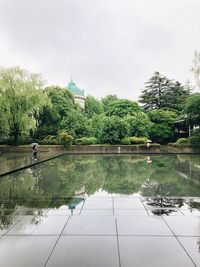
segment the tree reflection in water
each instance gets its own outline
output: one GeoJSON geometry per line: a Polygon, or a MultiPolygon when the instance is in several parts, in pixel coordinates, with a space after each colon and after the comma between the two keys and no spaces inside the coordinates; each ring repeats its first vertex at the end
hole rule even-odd
{"type": "MultiPolygon", "coordinates": [[[[182,207],[185,197],[200,197],[200,156],[194,155],[151,155],[151,164],[147,164],[147,157],[144,155],[121,155],[68,155],[54,159],[44,163],[36,165],[31,168],[2,177],[0,181],[0,204],[1,216],[7,216],[11,214],[28,214],[42,216],[54,203],[57,208],[62,205],[70,205],[71,199],[81,191],[87,195],[91,195],[100,190],[113,194],[131,195],[138,192],[142,197],[147,197],[150,205],[162,209],[169,209],[168,215],[173,209],[182,207]]],[[[193,202],[187,202],[188,206],[199,210],[199,207],[193,202]]],[[[7,225],[5,218],[2,223],[7,225]]]]}

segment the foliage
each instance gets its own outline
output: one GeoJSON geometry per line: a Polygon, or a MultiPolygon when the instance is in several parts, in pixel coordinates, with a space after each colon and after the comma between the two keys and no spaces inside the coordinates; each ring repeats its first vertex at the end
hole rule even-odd
{"type": "Polygon", "coordinates": [[[40,140],[40,144],[45,145],[56,145],[60,144],[59,139],[58,141],[57,136],[51,135],[49,135],[44,138],[45,139],[40,140]]]}
{"type": "Polygon", "coordinates": [[[122,138],[122,143],[125,144],[129,145],[130,144],[145,144],[147,140],[147,138],[141,138],[133,136],[134,137],[127,137],[123,139],[122,138]]]}
{"type": "Polygon", "coordinates": [[[121,142],[123,145],[131,145],[130,137],[126,137],[122,139],[121,142]]]}
{"type": "Polygon", "coordinates": [[[122,118],[128,115],[132,116],[136,114],[134,113],[141,112],[142,110],[137,103],[130,100],[123,99],[119,99],[112,102],[109,106],[108,110],[106,111],[106,115],[109,116],[118,116],[122,118]]]}
{"type": "Polygon", "coordinates": [[[122,139],[127,136],[129,135],[129,126],[126,121],[121,118],[116,116],[111,116],[113,117],[104,117],[102,123],[102,128],[100,129],[99,138],[101,143],[118,144],[120,144],[122,139]]]}
{"type": "Polygon", "coordinates": [[[186,119],[190,122],[188,123],[196,124],[200,124],[200,93],[195,93],[188,97],[187,102],[186,101],[184,112],[186,116],[186,119]]]}
{"type": "Polygon", "coordinates": [[[148,137],[149,127],[150,129],[151,123],[149,119],[148,115],[143,112],[137,112],[139,113],[135,113],[134,116],[127,116],[125,119],[128,124],[129,124],[130,134],[131,136],[144,137],[148,137]]]}
{"type": "Polygon", "coordinates": [[[115,101],[119,99],[118,98],[116,95],[107,95],[107,96],[101,99],[101,100],[103,104],[104,113],[105,112],[106,112],[110,109],[110,105],[115,101]]]}
{"type": "Polygon", "coordinates": [[[53,86],[45,88],[45,92],[46,92],[51,103],[51,105],[46,105],[40,113],[38,117],[38,126],[37,131],[35,131],[33,136],[38,138],[42,138],[46,135],[50,134],[57,135],[60,124],[62,120],[68,113],[77,108],[76,104],[75,104],[73,95],[71,94],[69,90],[56,86],[53,86]]]}
{"type": "Polygon", "coordinates": [[[102,128],[104,117],[105,119],[105,115],[103,114],[100,115],[95,115],[89,120],[88,121],[89,134],[87,135],[92,136],[93,136],[97,138],[99,142],[99,136],[102,128]]]}
{"type": "Polygon", "coordinates": [[[197,129],[191,133],[193,134],[188,138],[189,142],[189,146],[190,144],[192,148],[196,149],[200,149],[200,129],[197,129]]]}
{"type": "Polygon", "coordinates": [[[29,131],[36,128],[36,118],[43,107],[48,101],[46,94],[42,89],[44,84],[39,74],[30,73],[24,69],[21,69],[18,67],[14,68],[6,69],[0,69],[0,83],[1,93],[0,100],[2,112],[2,116],[3,116],[1,120],[4,124],[3,129],[4,134],[14,139],[15,146],[19,142],[19,137],[23,138],[29,135],[29,131]]]}
{"type": "Polygon", "coordinates": [[[60,133],[58,137],[61,143],[65,146],[67,146],[68,144],[68,146],[72,145],[72,143],[74,139],[72,136],[65,132],[61,132],[63,133],[60,133]]]}
{"type": "Polygon", "coordinates": [[[186,100],[189,95],[189,93],[188,88],[184,88],[184,86],[180,84],[182,83],[172,81],[165,76],[161,75],[159,72],[155,72],[148,82],[146,82],[146,84],[145,88],[142,92],[139,102],[140,102],[144,105],[144,109],[148,111],[150,111],[156,109],[164,109],[175,112],[178,114],[182,111],[186,100]]]}
{"type": "Polygon", "coordinates": [[[135,137],[130,137],[131,144],[145,144],[147,140],[147,138],[140,138],[133,136],[135,137]]]}
{"type": "Polygon", "coordinates": [[[180,146],[184,146],[182,147],[187,146],[188,146],[188,143],[189,139],[187,138],[180,138],[176,141],[176,145],[180,146]]]}
{"type": "Polygon", "coordinates": [[[104,112],[103,107],[103,106],[102,102],[97,99],[96,99],[92,96],[88,96],[86,97],[85,106],[85,112],[88,118],[90,118],[94,116],[95,114],[99,114],[98,115],[103,113],[104,112]]]}
{"type": "Polygon", "coordinates": [[[97,138],[95,137],[81,137],[83,138],[76,139],[75,142],[77,145],[92,145],[97,144],[97,138]]]}
{"type": "Polygon", "coordinates": [[[162,143],[167,143],[171,140],[173,140],[174,134],[174,124],[175,120],[177,117],[176,113],[169,111],[164,110],[160,109],[162,110],[154,110],[149,112],[148,115],[151,122],[152,122],[149,133],[150,139],[151,139],[155,142],[162,143]]]}
{"type": "Polygon", "coordinates": [[[87,136],[89,131],[87,119],[84,115],[81,109],[76,109],[78,110],[72,110],[65,116],[61,122],[60,127],[60,131],[64,131],[69,133],[71,135],[76,139],[85,136],[87,136]]]}

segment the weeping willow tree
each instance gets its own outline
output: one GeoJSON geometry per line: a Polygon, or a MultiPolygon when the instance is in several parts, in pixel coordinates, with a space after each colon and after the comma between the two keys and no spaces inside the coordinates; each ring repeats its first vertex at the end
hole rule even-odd
{"type": "Polygon", "coordinates": [[[13,68],[6,69],[2,68],[0,70],[0,94],[1,120],[2,125],[1,128],[1,135],[13,139],[14,144],[17,145],[19,142],[20,138],[24,138],[29,135],[31,129],[35,129],[37,122],[36,118],[43,106],[48,103],[48,99],[46,94],[43,89],[44,82],[39,74],[31,73],[24,69],[17,67],[13,68]]]}

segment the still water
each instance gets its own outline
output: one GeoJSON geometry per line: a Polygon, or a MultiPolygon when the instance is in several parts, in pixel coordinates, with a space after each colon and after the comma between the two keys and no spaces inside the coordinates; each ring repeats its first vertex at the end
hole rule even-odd
{"type": "Polygon", "coordinates": [[[10,175],[5,176],[0,179],[0,199],[13,198],[18,198],[22,200],[33,198],[48,199],[65,196],[73,196],[81,194],[91,195],[97,192],[102,191],[108,194],[121,194],[130,195],[138,193],[142,196],[152,197],[150,196],[187,197],[200,197],[200,155],[155,155],[150,157],[145,155],[65,155],[54,159],[31,167],[21,171],[18,171],[10,175]]]}

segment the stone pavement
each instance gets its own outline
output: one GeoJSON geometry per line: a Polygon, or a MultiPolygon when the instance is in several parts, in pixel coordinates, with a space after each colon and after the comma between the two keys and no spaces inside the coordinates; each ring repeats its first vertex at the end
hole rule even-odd
{"type": "MultiPolygon", "coordinates": [[[[198,208],[192,208],[186,203],[180,204],[180,199],[163,199],[159,200],[144,198],[137,196],[127,197],[129,196],[117,196],[97,197],[99,196],[89,197],[82,201],[78,201],[75,206],[65,205],[59,205],[60,200],[66,199],[56,199],[48,209],[18,209],[13,215],[1,208],[0,251],[0,266],[5,267],[54,267],[89,267],[141,267],[192,267],[196,266],[200,267],[200,213],[198,208]]],[[[199,204],[199,199],[195,199],[194,202],[199,204]]]]}

